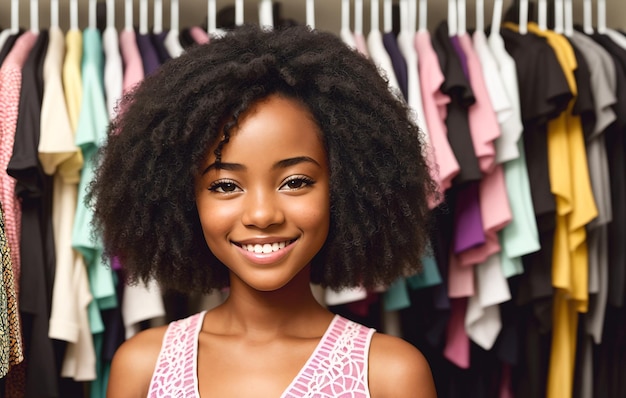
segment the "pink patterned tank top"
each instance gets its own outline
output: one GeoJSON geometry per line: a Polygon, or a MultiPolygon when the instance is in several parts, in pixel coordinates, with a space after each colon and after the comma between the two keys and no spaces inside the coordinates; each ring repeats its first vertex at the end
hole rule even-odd
{"type": "MultiPolygon", "coordinates": [[[[368,361],[370,342],[375,330],[351,321],[336,314],[314,351],[296,377],[280,398],[302,398],[306,397],[325,398],[335,398],[339,397],[362,398],[370,397],[368,385],[368,361]]],[[[199,397],[197,372],[198,338],[205,312],[201,312],[190,317],[171,323],[165,333],[162,346],[151,381],[148,398],[177,397],[183,398],[199,397]]]]}

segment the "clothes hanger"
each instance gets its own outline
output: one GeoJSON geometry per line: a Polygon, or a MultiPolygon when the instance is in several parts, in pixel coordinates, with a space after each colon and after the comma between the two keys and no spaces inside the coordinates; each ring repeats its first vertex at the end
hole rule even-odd
{"type": "Polygon", "coordinates": [[[273,29],[274,25],[273,16],[273,6],[271,0],[259,0],[259,24],[262,28],[267,29],[273,29]]]}
{"type": "Polygon", "coordinates": [[[564,12],[564,32],[565,36],[570,37],[573,35],[573,29],[574,31],[573,22],[573,7],[572,0],[564,0],[563,10],[564,12]]]}
{"type": "Polygon", "coordinates": [[[19,31],[19,0],[12,0],[11,5],[11,33],[16,35],[19,31]]]}
{"type": "Polygon", "coordinates": [[[379,22],[379,1],[377,0],[371,0],[370,3],[370,31],[380,31],[379,22]]]}
{"type": "Polygon", "coordinates": [[[458,18],[457,1],[455,0],[448,0],[448,32],[450,37],[456,36],[458,32],[458,25],[457,16],[458,18]]]}
{"type": "Polygon", "coordinates": [[[586,34],[590,35],[594,33],[592,18],[593,18],[592,4],[592,0],[584,0],[583,5],[583,30],[586,34]]]}
{"type": "Polygon", "coordinates": [[[392,0],[383,0],[383,31],[384,33],[388,33],[393,31],[393,15],[392,0]]]}
{"type": "Polygon", "coordinates": [[[96,0],[89,0],[88,9],[88,27],[91,29],[97,29],[97,4],[96,0]]]}
{"type": "Polygon", "coordinates": [[[503,7],[503,0],[495,0],[493,6],[492,21],[490,30],[490,34],[499,34],[500,30],[502,17],[503,7]]]}
{"type": "Polygon", "coordinates": [[[547,29],[547,0],[538,0],[538,25],[539,29],[543,31],[547,29]]]}
{"type": "Polygon", "coordinates": [[[50,27],[58,28],[59,26],[59,0],[50,0],[50,27]]]}
{"type": "Polygon", "coordinates": [[[115,0],[107,0],[106,5],[106,23],[108,28],[115,28],[115,0]]]}
{"type": "Polygon", "coordinates": [[[409,18],[410,18],[408,6],[408,0],[399,0],[399,4],[400,26],[400,32],[404,32],[409,30],[409,18]]]}
{"type": "Polygon", "coordinates": [[[345,34],[350,32],[350,0],[342,0],[341,3],[341,26],[340,30],[345,34]]]}
{"type": "Polygon", "coordinates": [[[217,15],[216,0],[208,0],[207,5],[207,33],[211,36],[215,34],[217,30],[217,15]]]}
{"type": "Polygon", "coordinates": [[[39,33],[39,1],[37,0],[31,0],[30,3],[30,31],[34,33],[39,33]]]}
{"type": "Polygon", "coordinates": [[[519,33],[522,34],[527,34],[528,30],[527,28],[528,24],[528,6],[529,8],[528,0],[520,0],[519,7],[519,22],[518,27],[519,25],[519,33]]]}
{"type": "Polygon", "coordinates": [[[354,29],[354,33],[357,34],[362,35],[363,33],[363,0],[355,0],[355,6],[354,29]]]}
{"type": "Polygon", "coordinates": [[[144,35],[149,34],[148,29],[149,31],[148,24],[148,0],[140,0],[139,7],[139,34],[144,35]]]}
{"type": "Polygon", "coordinates": [[[478,31],[484,31],[484,0],[476,0],[475,9],[475,14],[476,12],[475,19],[476,19],[475,24],[475,30],[478,31]]]}
{"type": "Polygon", "coordinates": [[[559,34],[563,34],[564,30],[564,25],[563,4],[563,0],[554,0],[554,32],[555,32],[559,34]]]}
{"type": "Polygon", "coordinates": [[[420,0],[419,5],[419,24],[418,29],[423,32],[428,30],[427,21],[428,5],[428,1],[426,0],[420,0]]]}
{"type": "Polygon", "coordinates": [[[77,30],[79,29],[78,20],[78,4],[77,0],[70,0],[70,30],[77,30]]]}
{"type": "Polygon", "coordinates": [[[133,30],[133,0],[125,0],[125,30],[133,30]]]}
{"type": "Polygon", "coordinates": [[[597,0],[597,32],[601,34],[606,34],[606,28],[607,30],[606,21],[606,1],[604,0],[597,0]]]}
{"type": "Polygon", "coordinates": [[[466,0],[457,0],[457,35],[463,35],[467,33],[466,24],[467,20],[466,5],[466,0]]]}
{"type": "Polygon", "coordinates": [[[163,31],[163,7],[162,0],[154,0],[153,9],[153,28],[152,30],[154,34],[161,34],[163,31]]]}
{"type": "Polygon", "coordinates": [[[177,32],[179,31],[179,1],[177,0],[171,0],[170,3],[170,31],[177,32]]]}
{"type": "Polygon", "coordinates": [[[415,33],[417,29],[417,0],[407,0],[408,17],[407,20],[407,28],[410,33],[415,33]]]}
{"type": "Polygon", "coordinates": [[[306,0],[306,23],[310,28],[315,29],[315,9],[314,0],[306,0]]]}
{"type": "Polygon", "coordinates": [[[236,26],[240,26],[244,24],[244,0],[236,0],[235,5],[235,24],[236,26]]]}

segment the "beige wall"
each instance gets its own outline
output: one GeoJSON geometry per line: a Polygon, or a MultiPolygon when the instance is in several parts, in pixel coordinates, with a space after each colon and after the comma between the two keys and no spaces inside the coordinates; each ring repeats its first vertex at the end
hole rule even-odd
{"type": "MultiPolygon", "coordinates": [[[[341,0],[315,0],[316,14],[316,26],[320,29],[338,32],[341,22],[341,0]]],[[[180,26],[184,27],[205,22],[207,11],[207,0],[179,0],[180,6],[180,26]]],[[[607,26],[614,28],[626,29],[626,0],[606,0],[607,14],[607,26]]],[[[281,0],[283,15],[301,22],[305,22],[305,0],[281,0]]],[[[428,23],[431,28],[446,17],[448,1],[443,0],[429,0],[428,5],[428,23]]],[[[0,0],[0,26],[4,28],[10,26],[11,20],[11,0],[0,0]]],[[[21,26],[26,27],[30,26],[30,6],[31,0],[20,0],[19,17],[21,26]]],[[[50,0],[39,0],[39,22],[42,27],[48,26],[50,17],[49,8],[50,0]]],[[[258,0],[245,0],[245,16],[247,21],[254,21],[258,19],[257,6],[258,0]]],[[[62,27],[66,29],[69,25],[69,6],[70,0],[59,0],[60,8],[60,22],[62,27]]],[[[87,24],[88,0],[78,0],[79,7],[79,26],[83,29],[87,24]]],[[[121,28],[124,23],[124,0],[115,0],[117,25],[121,28]]],[[[474,27],[475,5],[475,0],[467,0],[467,27],[474,27]]],[[[574,18],[576,22],[582,23],[583,15],[583,0],[572,0],[574,7],[574,18]]],[[[170,0],[162,0],[165,27],[169,27],[169,14],[170,0]]],[[[491,18],[491,10],[494,0],[484,0],[485,6],[485,20],[487,25],[491,18]]],[[[370,0],[363,0],[364,6],[364,25],[367,30],[369,24],[369,16],[370,0]]],[[[141,0],[134,0],[134,20],[137,25],[139,18],[139,4],[141,0]]],[[[235,3],[235,0],[216,0],[218,9],[235,3]]],[[[149,20],[152,20],[154,0],[148,0],[149,10],[149,20]]],[[[504,0],[505,10],[514,0],[504,0]]],[[[383,0],[379,0],[381,17],[383,0]]],[[[595,19],[595,6],[598,0],[593,0],[595,19]]],[[[395,4],[399,0],[392,0],[395,4]]]]}

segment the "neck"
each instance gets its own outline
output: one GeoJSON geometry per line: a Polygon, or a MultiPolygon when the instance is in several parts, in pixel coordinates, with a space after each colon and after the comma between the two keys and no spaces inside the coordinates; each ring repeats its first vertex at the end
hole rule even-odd
{"type": "Polygon", "coordinates": [[[308,266],[286,285],[279,289],[272,291],[259,291],[250,287],[235,277],[231,277],[231,283],[229,297],[219,309],[227,323],[225,326],[233,332],[261,337],[282,334],[299,334],[313,321],[327,321],[333,315],[318,302],[313,294],[309,281],[309,271],[308,266]]]}

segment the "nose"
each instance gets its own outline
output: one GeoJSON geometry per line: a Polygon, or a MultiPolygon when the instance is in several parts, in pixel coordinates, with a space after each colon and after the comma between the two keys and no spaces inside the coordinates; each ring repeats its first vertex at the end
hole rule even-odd
{"type": "Polygon", "coordinates": [[[275,225],[280,224],[284,222],[284,214],[280,205],[280,201],[274,194],[274,192],[267,192],[264,190],[249,190],[246,194],[245,207],[243,212],[242,221],[244,225],[263,229],[275,225]]]}

